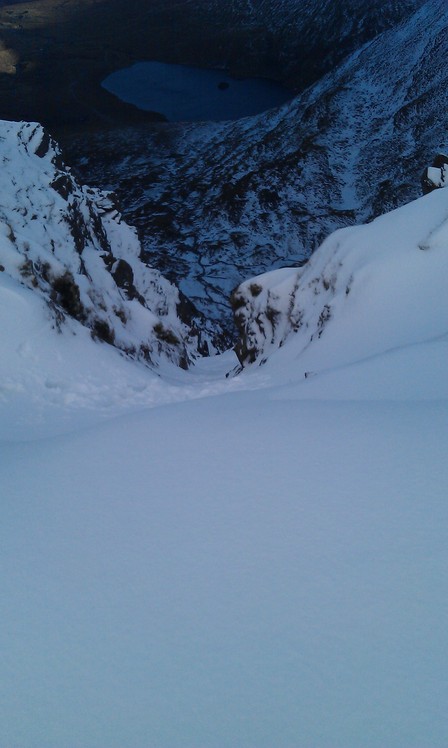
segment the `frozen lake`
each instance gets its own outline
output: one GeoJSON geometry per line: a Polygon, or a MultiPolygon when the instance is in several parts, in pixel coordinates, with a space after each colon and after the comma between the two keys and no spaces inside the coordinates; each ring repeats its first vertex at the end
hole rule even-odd
{"type": "Polygon", "coordinates": [[[279,106],[293,97],[293,93],[277,83],[263,79],[235,79],[221,71],[155,62],[142,62],[113,73],[102,82],[104,88],[125,102],[133,104],[142,110],[160,112],[170,121],[212,121],[231,120],[260,113],[279,106]]]}

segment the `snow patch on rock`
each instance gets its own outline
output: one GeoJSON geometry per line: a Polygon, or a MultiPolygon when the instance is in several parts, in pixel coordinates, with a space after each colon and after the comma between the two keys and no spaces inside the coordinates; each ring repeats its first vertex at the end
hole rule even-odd
{"type": "Polygon", "coordinates": [[[199,333],[180,320],[178,310],[181,300],[178,290],[157,271],[141,260],[142,249],[136,230],[123,221],[112,194],[81,185],[70,169],[66,167],[57,145],[39,124],[0,122],[0,129],[0,270],[15,281],[28,287],[45,299],[53,325],[60,330],[69,317],[89,328],[93,337],[113,345],[133,357],[156,366],[162,357],[185,368],[198,353],[199,333]]]}

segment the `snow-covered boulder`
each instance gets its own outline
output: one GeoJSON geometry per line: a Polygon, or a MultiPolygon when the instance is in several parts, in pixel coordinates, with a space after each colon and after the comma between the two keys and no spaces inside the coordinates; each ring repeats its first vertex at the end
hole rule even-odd
{"type": "Polygon", "coordinates": [[[81,185],[65,163],[56,144],[40,124],[0,122],[0,271],[44,297],[53,323],[59,329],[68,316],[89,328],[93,337],[113,345],[132,356],[156,366],[161,357],[185,368],[198,351],[199,333],[179,318],[178,309],[184,302],[176,288],[158,272],[142,261],[140,242],[136,231],[122,220],[112,194],[81,185]]]}
{"type": "Polygon", "coordinates": [[[232,294],[232,303],[239,335],[236,352],[242,365],[263,363],[279,349],[283,348],[282,356],[301,367],[304,375],[353,362],[401,347],[430,340],[448,334],[448,295],[445,290],[448,267],[448,189],[433,192],[368,224],[335,231],[320,247],[303,267],[278,269],[253,278],[241,284],[232,294]]]}
{"type": "Polygon", "coordinates": [[[435,157],[431,166],[425,169],[422,176],[422,189],[424,194],[427,194],[435,189],[446,187],[448,184],[448,155],[444,152],[440,152],[435,157]]]}

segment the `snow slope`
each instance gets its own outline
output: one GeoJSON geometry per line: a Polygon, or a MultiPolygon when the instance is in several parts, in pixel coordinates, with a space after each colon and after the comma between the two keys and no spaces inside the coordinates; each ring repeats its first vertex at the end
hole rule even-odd
{"type": "MultiPolygon", "coordinates": [[[[314,372],[364,359],[413,344],[445,339],[447,334],[448,304],[445,286],[448,269],[448,189],[439,189],[366,225],[343,229],[332,234],[319,248],[302,268],[285,268],[253,278],[240,285],[232,295],[236,321],[240,331],[240,341],[236,348],[242,364],[265,361],[277,349],[288,343],[276,358],[294,361],[294,367],[303,366],[303,372],[314,372]]],[[[273,365],[274,355],[268,365],[273,365]]]]}
{"type": "MultiPolygon", "coordinates": [[[[109,345],[93,341],[87,328],[69,320],[59,332],[48,325],[46,303],[40,294],[0,272],[0,492],[3,516],[0,530],[2,678],[0,682],[0,731],[2,744],[12,748],[306,748],[445,748],[448,741],[446,660],[447,634],[448,350],[445,302],[447,190],[440,190],[369,225],[334,234],[316,254],[313,267],[324,274],[335,264],[334,295],[322,286],[315,304],[331,299],[335,311],[320,337],[304,350],[301,332],[291,334],[264,367],[248,367],[238,376],[223,376],[237,364],[233,353],[199,361],[189,372],[164,362],[158,368],[163,377],[109,345]],[[352,272],[353,278],[346,308],[337,290],[352,272]],[[305,367],[314,367],[314,376],[304,378],[305,367]]],[[[318,309],[312,302],[306,312],[314,325],[318,309]]]]}
{"type": "Polygon", "coordinates": [[[0,454],[3,516],[1,529],[2,599],[5,604],[0,624],[3,646],[0,712],[3,744],[23,748],[167,748],[272,748],[384,748],[444,748],[448,738],[446,719],[447,512],[446,403],[304,403],[290,397],[280,402],[257,392],[249,396],[231,395],[148,410],[64,437],[2,445],[0,454]]]}

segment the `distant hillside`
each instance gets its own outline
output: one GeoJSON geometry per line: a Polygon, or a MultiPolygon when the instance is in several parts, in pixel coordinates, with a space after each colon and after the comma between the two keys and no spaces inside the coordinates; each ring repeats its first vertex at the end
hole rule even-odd
{"type": "Polygon", "coordinates": [[[228,3],[215,0],[153,0],[146,2],[135,0],[33,0],[0,7],[0,118],[33,120],[52,127],[102,127],[139,121],[150,121],[151,117],[118,102],[100,88],[99,83],[107,73],[141,58],[228,68],[235,72],[288,80],[300,89],[313,82],[361,44],[386,28],[391,28],[421,4],[424,0],[389,0],[380,5],[350,0],[340,3],[281,0],[239,0],[228,3]]]}

